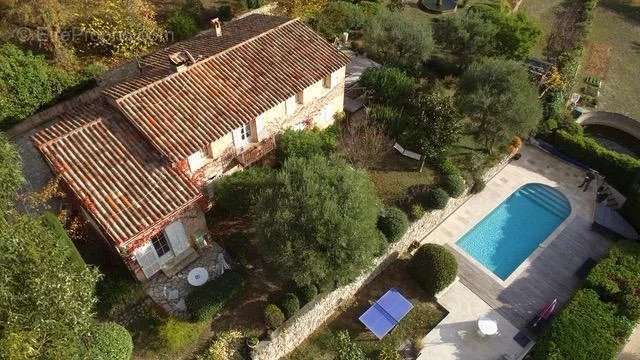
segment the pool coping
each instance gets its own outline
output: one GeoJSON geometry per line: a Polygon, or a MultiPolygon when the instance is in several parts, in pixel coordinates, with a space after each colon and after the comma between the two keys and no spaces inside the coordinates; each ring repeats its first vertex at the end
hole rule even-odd
{"type": "Polygon", "coordinates": [[[542,252],[552,241],[556,239],[559,235],[577,215],[576,210],[576,204],[573,203],[571,197],[566,194],[560,189],[555,187],[550,184],[546,184],[542,182],[525,182],[513,191],[505,196],[501,196],[497,204],[486,213],[480,217],[477,221],[473,222],[466,226],[462,234],[454,241],[448,245],[455,249],[459,254],[472,263],[482,271],[487,274],[500,285],[505,288],[512,284],[525,270],[542,252]],[[562,193],[569,203],[571,208],[571,212],[545,239],[521,262],[505,280],[503,280],[481,263],[470,255],[456,243],[497,208],[503,204],[508,198],[528,184],[540,184],[552,187],[553,189],[562,193]]]}

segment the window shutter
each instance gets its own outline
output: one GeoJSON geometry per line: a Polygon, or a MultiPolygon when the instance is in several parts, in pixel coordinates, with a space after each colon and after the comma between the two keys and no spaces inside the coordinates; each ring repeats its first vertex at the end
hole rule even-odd
{"type": "Polygon", "coordinates": [[[167,226],[165,230],[166,236],[170,243],[173,251],[176,256],[186,250],[189,246],[188,239],[183,225],[180,221],[176,221],[167,226]]]}
{"type": "Polygon", "coordinates": [[[135,256],[138,263],[141,267],[146,277],[149,278],[162,268],[158,258],[157,254],[151,242],[147,242],[135,251],[135,256]]]}

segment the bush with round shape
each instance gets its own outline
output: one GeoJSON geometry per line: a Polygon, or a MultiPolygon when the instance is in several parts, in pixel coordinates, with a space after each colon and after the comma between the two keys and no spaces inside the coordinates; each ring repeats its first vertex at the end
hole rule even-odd
{"type": "Polygon", "coordinates": [[[419,248],[411,260],[409,266],[409,271],[416,280],[429,295],[433,296],[444,289],[454,281],[457,274],[458,265],[455,256],[441,245],[433,244],[426,244],[419,248]]]}
{"type": "Polygon", "coordinates": [[[310,302],[318,295],[318,291],[317,287],[313,284],[310,284],[299,288],[297,292],[299,297],[300,303],[302,304],[306,304],[310,302]]]}
{"type": "Polygon", "coordinates": [[[198,24],[196,20],[186,12],[182,10],[177,10],[171,15],[167,21],[167,27],[173,35],[175,40],[182,40],[190,37],[194,35],[198,32],[198,24]]]}
{"type": "Polygon", "coordinates": [[[266,325],[270,329],[275,329],[279,327],[283,324],[286,319],[284,314],[278,306],[274,304],[268,304],[264,310],[264,317],[266,325]]]}
{"type": "Polygon", "coordinates": [[[426,196],[425,200],[425,204],[427,208],[432,209],[444,209],[449,201],[449,194],[442,188],[438,187],[429,191],[426,196]]]}
{"type": "Polygon", "coordinates": [[[445,190],[451,197],[456,198],[460,196],[464,192],[465,188],[465,183],[464,179],[461,175],[455,174],[447,174],[443,176],[442,185],[445,190]]]}
{"type": "Polygon", "coordinates": [[[471,193],[474,194],[481,193],[479,192],[483,191],[486,185],[485,181],[483,179],[479,178],[475,178],[473,184],[473,185],[470,190],[471,193]]]}
{"type": "Polygon", "coordinates": [[[118,324],[110,322],[98,323],[94,327],[88,348],[91,359],[98,360],[127,360],[131,359],[133,348],[133,342],[130,334],[125,328],[118,324]]]}
{"type": "Polygon", "coordinates": [[[423,206],[419,204],[414,204],[412,205],[411,206],[410,213],[412,220],[416,221],[422,218],[426,212],[423,206]]]}
{"type": "Polygon", "coordinates": [[[381,213],[378,218],[377,226],[378,228],[386,238],[389,243],[394,242],[400,239],[408,229],[409,223],[407,216],[403,211],[395,207],[386,207],[381,213]]]}
{"type": "Polygon", "coordinates": [[[293,293],[288,293],[284,295],[281,304],[281,308],[283,312],[287,319],[293,317],[300,308],[300,302],[297,296],[293,293]]]}

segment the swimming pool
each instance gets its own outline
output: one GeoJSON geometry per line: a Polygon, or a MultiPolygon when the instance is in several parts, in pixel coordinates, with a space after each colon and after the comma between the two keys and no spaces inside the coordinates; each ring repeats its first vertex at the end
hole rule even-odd
{"type": "Polygon", "coordinates": [[[570,203],[562,193],[546,185],[534,183],[530,183],[521,187],[455,243],[462,249],[501,279],[506,280],[513,272],[569,215],[571,211],[570,203]]]}

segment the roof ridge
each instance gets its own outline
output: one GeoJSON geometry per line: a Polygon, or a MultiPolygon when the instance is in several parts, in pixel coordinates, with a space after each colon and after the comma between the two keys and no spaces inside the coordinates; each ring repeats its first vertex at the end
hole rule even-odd
{"type": "Polygon", "coordinates": [[[158,84],[173,78],[182,74],[186,74],[202,64],[208,63],[211,60],[247,44],[248,43],[260,38],[276,30],[295,22],[299,21],[298,17],[287,21],[257,35],[249,39],[243,41],[231,47],[203,59],[188,67],[183,72],[175,72],[152,82],[127,94],[114,100],[119,104],[122,101],[128,98],[152,87],[158,84]]]}

